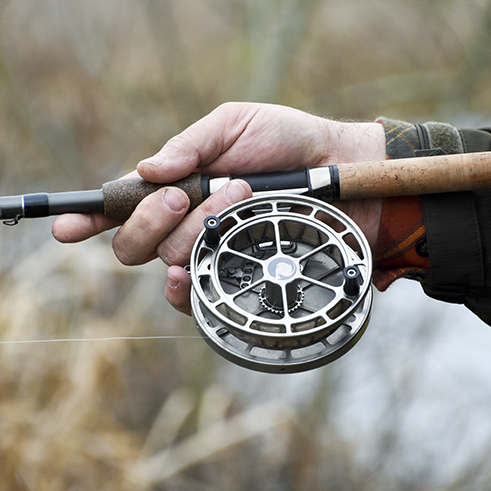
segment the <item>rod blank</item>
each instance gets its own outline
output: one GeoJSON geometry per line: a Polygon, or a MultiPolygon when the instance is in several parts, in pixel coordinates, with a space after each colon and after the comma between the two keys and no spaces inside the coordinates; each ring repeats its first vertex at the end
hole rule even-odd
{"type": "Polygon", "coordinates": [[[104,212],[104,196],[102,190],[92,190],[90,191],[82,191],[59,193],[38,193],[16,196],[0,197],[0,219],[17,221],[21,218],[36,218],[67,213],[81,213],[104,212]]]}

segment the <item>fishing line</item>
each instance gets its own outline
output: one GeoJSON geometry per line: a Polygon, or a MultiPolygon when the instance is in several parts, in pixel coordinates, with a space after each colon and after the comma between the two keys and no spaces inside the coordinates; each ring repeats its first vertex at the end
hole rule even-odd
{"type": "Polygon", "coordinates": [[[0,340],[0,345],[17,344],[35,344],[50,343],[73,342],[85,342],[108,341],[133,340],[147,340],[170,339],[202,339],[202,336],[196,335],[197,336],[187,335],[161,335],[157,336],[121,336],[98,338],[66,338],[44,339],[22,340],[0,340]]]}

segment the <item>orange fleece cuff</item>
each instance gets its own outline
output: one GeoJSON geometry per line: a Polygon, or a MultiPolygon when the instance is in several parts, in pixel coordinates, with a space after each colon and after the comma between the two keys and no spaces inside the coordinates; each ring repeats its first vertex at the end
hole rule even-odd
{"type": "Polygon", "coordinates": [[[383,207],[380,228],[374,252],[374,264],[373,283],[378,290],[384,291],[397,279],[403,277],[420,280],[424,278],[429,266],[426,244],[425,228],[420,200],[418,196],[386,198],[383,207]]]}

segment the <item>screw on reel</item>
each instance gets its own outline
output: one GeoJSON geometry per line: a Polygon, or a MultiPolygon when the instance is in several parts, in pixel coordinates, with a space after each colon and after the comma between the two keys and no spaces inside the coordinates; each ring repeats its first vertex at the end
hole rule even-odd
{"type": "Polygon", "coordinates": [[[372,303],[371,275],[372,271],[371,253],[367,240],[354,222],[335,207],[315,199],[294,195],[272,195],[250,198],[227,209],[216,217],[208,217],[205,221],[205,228],[196,241],[191,257],[190,270],[192,281],[191,304],[198,329],[208,344],[225,358],[239,365],[263,372],[290,373],[308,370],[334,361],[354,346],[367,327],[372,303]]]}

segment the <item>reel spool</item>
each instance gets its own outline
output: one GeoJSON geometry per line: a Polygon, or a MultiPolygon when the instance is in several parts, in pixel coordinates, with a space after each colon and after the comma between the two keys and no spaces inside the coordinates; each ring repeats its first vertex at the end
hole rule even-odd
{"type": "Polygon", "coordinates": [[[241,366],[264,372],[289,373],[304,371],[332,362],[354,346],[367,327],[372,303],[371,275],[372,271],[371,253],[367,240],[354,222],[337,208],[315,199],[294,195],[277,195],[271,194],[246,200],[225,210],[219,216],[205,219],[205,228],[197,239],[191,256],[190,271],[192,280],[191,303],[198,330],[212,348],[227,359],[241,366]]]}

